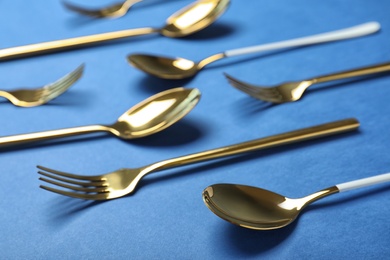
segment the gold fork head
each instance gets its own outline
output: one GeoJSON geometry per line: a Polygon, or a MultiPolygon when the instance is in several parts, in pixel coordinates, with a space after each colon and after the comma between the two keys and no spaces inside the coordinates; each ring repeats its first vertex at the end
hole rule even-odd
{"type": "Polygon", "coordinates": [[[41,188],[58,194],[80,199],[93,200],[105,200],[118,198],[133,193],[138,183],[147,172],[144,168],[135,169],[123,168],[106,174],[95,176],[83,176],[64,172],[55,170],[41,166],[36,166],[39,170],[38,173],[45,177],[39,177],[40,180],[58,187],[62,189],[53,188],[45,185],[40,185],[41,188]]]}
{"type": "Polygon", "coordinates": [[[53,83],[48,84],[42,87],[33,89],[19,89],[11,91],[0,91],[0,96],[1,96],[7,99],[13,104],[17,106],[24,107],[32,107],[42,105],[52,100],[57,97],[63,93],[68,89],[83,75],[84,65],[80,65],[80,66],[70,73],[53,83]]]}
{"type": "Polygon", "coordinates": [[[143,0],[127,0],[122,2],[112,4],[112,5],[99,9],[89,9],[82,7],[80,7],[65,1],[63,1],[63,5],[68,9],[77,13],[94,18],[118,18],[124,16],[132,6],[133,5],[143,0]]]}
{"type": "Polygon", "coordinates": [[[244,82],[233,77],[225,73],[225,75],[231,85],[237,89],[253,97],[267,102],[276,103],[282,103],[293,102],[299,100],[303,95],[306,89],[310,86],[315,83],[315,80],[308,80],[293,82],[288,82],[272,87],[267,87],[254,85],[244,82]]]}

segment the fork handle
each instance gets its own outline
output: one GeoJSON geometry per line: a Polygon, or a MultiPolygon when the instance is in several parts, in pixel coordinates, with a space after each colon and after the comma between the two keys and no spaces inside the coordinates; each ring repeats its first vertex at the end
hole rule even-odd
{"type": "Polygon", "coordinates": [[[73,49],[83,47],[89,45],[101,43],[113,40],[116,40],[136,36],[146,35],[152,33],[156,33],[160,30],[154,28],[148,27],[144,28],[132,29],[105,33],[78,37],[66,39],[40,43],[33,44],[22,46],[0,49],[0,60],[6,60],[36,55],[69,49],[73,49]]]}
{"type": "Polygon", "coordinates": [[[320,137],[342,133],[348,131],[355,130],[359,127],[359,123],[356,119],[351,118],[311,127],[263,138],[228,146],[193,154],[175,158],[160,162],[150,166],[157,170],[161,170],[208,160],[229,156],[245,153],[257,150],[269,148],[287,144],[295,143],[320,137]]]}
{"type": "Polygon", "coordinates": [[[356,69],[344,71],[342,72],[326,75],[317,77],[311,80],[314,83],[322,83],[331,81],[338,80],[355,77],[364,76],[368,75],[373,74],[388,72],[390,71],[390,64],[388,61],[387,63],[377,64],[379,65],[368,66],[356,69]]]}
{"type": "Polygon", "coordinates": [[[85,126],[69,128],[47,131],[17,135],[0,137],[0,148],[5,147],[24,144],[54,139],[57,138],[62,138],[77,135],[87,134],[97,132],[110,132],[110,129],[108,127],[101,125],[91,125],[89,126],[85,126]]]}
{"type": "Polygon", "coordinates": [[[369,22],[363,24],[344,29],[334,31],[315,35],[299,38],[283,41],[260,45],[225,51],[224,53],[226,57],[230,57],[235,56],[266,51],[295,47],[304,46],[322,43],[347,39],[359,37],[371,34],[377,32],[380,28],[380,24],[377,22],[369,22]]]}

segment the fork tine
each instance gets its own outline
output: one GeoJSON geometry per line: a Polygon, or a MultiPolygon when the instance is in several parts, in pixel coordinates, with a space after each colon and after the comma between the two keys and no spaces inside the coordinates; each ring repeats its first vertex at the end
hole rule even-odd
{"type": "Polygon", "coordinates": [[[41,171],[38,171],[38,173],[46,177],[59,181],[67,183],[84,187],[106,187],[105,182],[101,181],[78,181],[71,179],[61,177],[56,175],[41,171]]]}
{"type": "Polygon", "coordinates": [[[55,174],[72,179],[84,180],[87,181],[87,180],[94,181],[104,181],[105,179],[100,176],[84,176],[68,173],[59,171],[45,167],[38,165],[37,168],[44,171],[55,174]]]}
{"type": "Polygon", "coordinates": [[[52,184],[57,186],[75,191],[79,191],[89,193],[94,193],[107,192],[107,187],[94,188],[88,187],[82,187],[70,185],[60,182],[42,177],[40,177],[39,180],[52,184]]]}
{"type": "Polygon", "coordinates": [[[265,94],[265,95],[274,93],[274,89],[272,88],[265,88],[257,86],[252,85],[248,83],[243,82],[225,73],[225,75],[230,83],[235,87],[240,88],[240,90],[244,90],[248,93],[261,94],[265,94]]]}
{"type": "Polygon", "coordinates": [[[85,15],[98,18],[99,17],[103,17],[103,15],[101,11],[99,10],[91,10],[80,7],[72,4],[66,1],[62,1],[63,5],[68,9],[75,12],[85,15]]]}
{"type": "Polygon", "coordinates": [[[225,75],[227,78],[230,84],[237,89],[257,99],[259,99],[265,101],[274,103],[278,103],[281,101],[277,91],[273,88],[265,88],[251,85],[238,80],[225,73],[225,75]]]}
{"type": "Polygon", "coordinates": [[[64,76],[55,82],[49,84],[44,87],[43,91],[44,95],[41,97],[46,100],[50,100],[58,96],[64,92],[75,82],[82,76],[84,69],[84,63],[77,68],[73,71],[64,76]]]}
{"type": "Polygon", "coordinates": [[[90,200],[103,200],[107,199],[109,192],[93,194],[83,193],[79,193],[66,191],[57,189],[42,185],[40,185],[40,188],[44,189],[51,192],[66,196],[76,198],[90,200]]]}

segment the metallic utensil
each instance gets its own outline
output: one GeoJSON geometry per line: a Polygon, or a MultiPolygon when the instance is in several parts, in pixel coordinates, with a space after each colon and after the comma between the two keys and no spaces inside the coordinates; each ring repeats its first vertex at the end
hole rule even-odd
{"type": "Polygon", "coordinates": [[[63,2],[63,3],[66,8],[79,14],[95,18],[118,18],[124,16],[133,5],[137,3],[143,1],[141,0],[126,0],[121,2],[117,2],[108,6],[98,9],[90,9],[82,7],[72,4],[68,2],[63,2]]]}
{"type": "Polygon", "coordinates": [[[268,230],[281,228],[293,222],[306,206],[318,200],[333,194],[376,184],[390,181],[390,173],[384,174],[357,180],[340,184],[324,189],[302,198],[292,199],[265,189],[249,186],[233,184],[217,184],[207,187],[203,192],[203,199],[208,208],[219,217],[236,225],[250,229],[261,230],[268,230]]]}
{"type": "Polygon", "coordinates": [[[110,125],[93,125],[70,128],[11,136],[0,137],[0,148],[3,147],[47,140],[57,138],[61,138],[76,135],[88,134],[95,132],[107,132],[123,139],[131,139],[140,138],[162,131],[182,118],[193,109],[200,99],[200,93],[198,89],[175,88],[173,89],[161,92],[145,100],[134,106],[127,111],[114,123],[110,125]]]}
{"type": "Polygon", "coordinates": [[[0,97],[3,97],[7,99],[16,106],[25,107],[32,107],[42,105],[54,99],[63,93],[73,85],[82,75],[84,69],[84,65],[81,65],[73,71],[56,81],[39,88],[32,89],[28,88],[19,89],[10,91],[0,90],[0,97]]]}
{"type": "Polygon", "coordinates": [[[225,73],[225,75],[231,85],[243,92],[257,99],[273,103],[282,103],[291,102],[299,100],[310,86],[314,84],[350,78],[388,72],[390,71],[390,63],[382,63],[384,64],[375,65],[341,72],[295,82],[289,82],[274,86],[275,87],[268,87],[249,84],[239,80],[225,73]]]}
{"type": "Polygon", "coordinates": [[[231,0],[199,0],[189,5],[170,16],[167,20],[165,26],[158,28],[149,27],[111,32],[93,35],[53,41],[3,49],[0,50],[0,61],[5,60],[35,55],[68,49],[72,49],[93,44],[102,43],[108,41],[136,36],[146,35],[154,33],[158,33],[163,36],[175,38],[176,37],[183,37],[194,33],[212,24],[227,8],[231,0]]]}
{"type": "Polygon", "coordinates": [[[363,36],[377,32],[380,28],[380,24],[376,22],[371,22],[340,30],[284,41],[230,50],[215,54],[197,62],[182,58],[172,58],[161,56],[142,54],[132,54],[127,57],[129,63],[136,68],[156,77],[167,79],[181,79],[191,77],[195,75],[207,65],[218,60],[225,58],[254,53],[273,50],[317,44],[327,42],[349,39],[363,36]]]}
{"type": "Polygon", "coordinates": [[[86,176],[78,175],[62,172],[39,166],[39,174],[46,176],[39,179],[41,180],[67,190],[42,185],[41,188],[63,195],[76,198],[92,200],[105,200],[117,198],[133,193],[139,181],[146,175],[157,171],[218,158],[225,157],[286,144],[294,143],[302,141],[358,129],[359,123],[356,119],[347,119],[330,123],[289,132],[268,137],[228,146],[175,158],[162,161],[138,168],[123,168],[110,173],[96,176],[86,176]]]}

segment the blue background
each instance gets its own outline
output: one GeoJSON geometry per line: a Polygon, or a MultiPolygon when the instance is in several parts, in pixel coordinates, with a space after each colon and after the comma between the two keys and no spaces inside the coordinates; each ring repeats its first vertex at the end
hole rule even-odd
{"type": "MultiPolygon", "coordinates": [[[[0,62],[1,89],[40,86],[56,80],[82,63],[86,64],[84,76],[67,92],[47,105],[33,108],[20,108],[1,100],[0,136],[100,123],[109,124],[130,107],[153,94],[174,87],[183,86],[200,89],[203,97],[197,107],[181,121],[163,132],[138,140],[124,141],[109,135],[94,135],[54,141],[48,143],[0,150],[1,179],[0,184],[0,252],[5,259],[121,259],[218,259],[253,258],[292,259],[307,258],[326,259],[332,258],[378,259],[390,257],[389,185],[385,184],[332,196],[309,206],[295,223],[283,229],[264,232],[244,229],[223,221],[208,210],[201,198],[202,189],[214,183],[237,183],[262,187],[293,197],[299,197],[332,185],[389,171],[390,130],[390,76],[313,86],[299,102],[270,106],[241,93],[228,84],[222,73],[226,72],[242,80],[256,84],[270,85],[382,62],[390,61],[390,2],[386,0],[334,0],[320,1],[298,0],[232,0],[231,6],[217,22],[206,30],[182,39],[172,39],[153,35],[77,50],[4,62],[0,62]],[[147,176],[133,195],[102,203],[72,199],[40,189],[36,165],[82,174],[100,174],[124,167],[139,167],[156,161],[350,117],[356,117],[362,123],[358,132],[258,152],[233,158],[173,169],[147,176]],[[368,37],[302,48],[227,59],[209,66],[193,79],[184,81],[159,80],[146,75],[128,65],[125,58],[129,53],[142,52],[179,56],[197,60],[228,49],[294,38],[348,27],[370,21],[379,21],[382,26],[381,32],[368,37]]],[[[137,27],[162,25],[168,16],[192,1],[147,0],[137,5],[123,18],[111,20],[95,20],[81,17],[65,9],[59,1],[42,1],[2,0],[0,4],[0,48],[137,27]]],[[[93,7],[105,6],[110,0],[72,2],[93,7]]]]}

